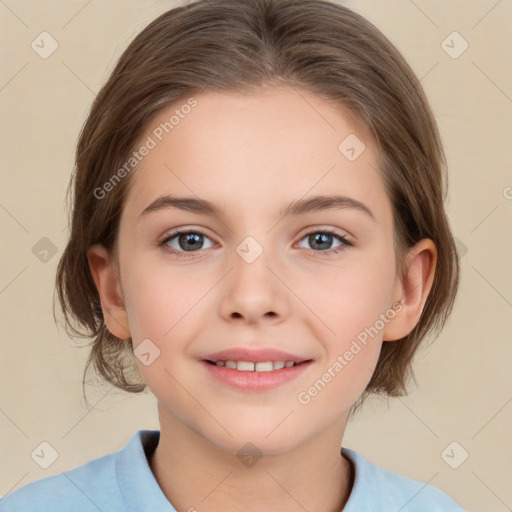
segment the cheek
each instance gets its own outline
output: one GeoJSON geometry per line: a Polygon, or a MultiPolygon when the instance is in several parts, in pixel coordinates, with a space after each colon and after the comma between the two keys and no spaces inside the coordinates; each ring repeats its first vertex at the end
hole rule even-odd
{"type": "Polygon", "coordinates": [[[196,270],[192,273],[184,266],[167,264],[164,257],[153,258],[150,262],[142,258],[134,258],[126,264],[126,274],[131,276],[125,288],[128,297],[127,310],[132,337],[136,341],[146,338],[150,338],[163,349],[172,337],[176,338],[176,332],[186,326],[197,325],[197,316],[201,314],[201,301],[212,285],[213,279],[211,275],[196,270]]]}
{"type": "MultiPolygon", "coordinates": [[[[382,332],[385,326],[395,315],[390,303],[394,280],[394,264],[393,253],[389,254],[390,248],[387,253],[382,252],[369,253],[355,264],[340,268],[326,276],[324,288],[328,290],[323,296],[318,292],[311,296],[312,309],[319,312],[319,316],[328,329],[319,328],[318,319],[311,318],[311,329],[316,328],[318,339],[323,340],[325,356],[322,360],[317,376],[321,381],[319,387],[328,382],[330,390],[324,395],[340,394],[354,401],[365,388],[371,377],[379,356],[382,342],[382,332]]],[[[305,285],[304,291],[311,289],[311,285],[305,285]]]]}
{"type": "MultiPolygon", "coordinates": [[[[319,361],[318,369],[297,395],[297,401],[310,417],[324,417],[323,421],[335,421],[340,412],[348,410],[366,388],[372,376],[379,357],[382,343],[382,331],[385,325],[382,318],[386,319],[388,291],[382,289],[383,283],[375,284],[380,277],[378,273],[359,273],[351,271],[347,276],[339,275],[331,281],[332,289],[338,289],[330,294],[331,299],[320,305],[321,317],[334,333],[327,333],[325,329],[317,328],[317,337],[323,343],[324,352],[319,361]]],[[[311,323],[318,326],[318,322],[311,323]]]]}
{"type": "MultiPolygon", "coordinates": [[[[392,254],[383,255],[384,251],[369,251],[356,259],[347,260],[346,264],[335,267],[325,268],[302,281],[300,294],[317,316],[311,318],[311,326],[322,323],[326,329],[322,330],[325,339],[329,340],[329,344],[338,349],[343,349],[346,343],[375,324],[391,305],[390,301],[392,295],[394,279],[394,262],[392,254]]],[[[381,330],[382,326],[379,322],[376,327],[381,330]]]]}
{"type": "Polygon", "coordinates": [[[348,284],[347,290],[343,292],[337,309],[336,319],[336,328],[337,338],[343,346],[348,340],[359,339],[364,341],[365,337],[364,333],[371,332],[371,338],[378,338],[384,326],[381,320],[381,315],[386,315],[390,306],[389,299],[392,289],[388,283],[382,280],[382,275],[369,273],[364,275],[350,277],[344,284],[348,284]]]}
{"type": "Polygon", "coordinates": [[[139,364],[140,371],[151,390],[164,389],[175,385],[169,375],[181,375],[184,359],[188,357],[188,347],[199,337],[208,313],[207,309],[212,307],[208,294],[217,279],[209,273],[195,270],[192,276],[190,270],[177,266],[171,267],[163,258],[150,264],[133,259],[127,267],[127,276],[132,269],[130,282],[126,287],[126,293],[129,298],[126,305],[133,346],[137,354],[137,346],[144,341],[151,352],[157,355],[153,363],[147,366],[139,364]]]}
{"type": "MultiPolygon", "coordinates": [[[[172,394],[174,403],[187,405],[187,397],[179,385],[182,379],[180,375],[188,346],[196,335],[196,330],[200,324],[199,319],[204,313],[201,299],[209,288],[207,278],[191,278],[178,268],[171,269],[162,265],[144,265],[139,266],[126,289],[130,299],[127,305],[127,313],[135,352],[149,352],[151,360],[150,364],[146,365],[139,361],[138,366],[147,385],[158,398],[164,400],[167,393],[172,394]]],[[[131,268],[135,269],[136,261],[131,268]]]]}

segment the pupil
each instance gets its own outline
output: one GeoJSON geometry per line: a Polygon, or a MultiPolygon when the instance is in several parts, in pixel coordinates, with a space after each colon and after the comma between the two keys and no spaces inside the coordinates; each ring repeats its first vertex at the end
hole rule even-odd
{"type": "Polygon", "coordinates": [[[328,247],[318,247],[318,245],[325,244],[330,245],[329,242],[332,235],[330,235],[326,233],[318,233],[312,235],[312,244],[310,239],[310,242],[313,248],[316,244],[317,246],[316,248],[323,249],[330,248],[328,247]]]}
{"type": "Polygon", "coordinates": [[[191,244],[192,249],[199,247],[202,245],[199,241],[198,238],[202,236],[202,235],[194,233],[188,233],[190,234],[181,235],[179,240],[180,244],[180,247],[185,250],[189,250],[191,249],[187,248],[186,244],[191,244]],[[184,242],[185,246],[181,243],[184,242]]]}

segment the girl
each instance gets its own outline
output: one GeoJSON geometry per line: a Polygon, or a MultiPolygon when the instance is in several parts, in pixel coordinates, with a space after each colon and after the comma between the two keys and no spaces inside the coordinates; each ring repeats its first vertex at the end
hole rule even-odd
{"type": "Polygon", "coordinates": [[[415,352],[428,333],[442,329],[455,299],[459,276],[457,253],[443,206],[445,161],[438,131],[420,83],[396,49],[372,24],[343,6],[323,0],[197,0],[164,13],[141,32],[127,48],[94,103],[78,141],[70,239],[58,267],[56,286],[67,324],[76,334],[84,328],[93,341],[89,362],[107,382],[133,393],[148,387],[158,400],[160,431],[138,430],[121,450],[64,473],[36,481],[5,497],[0,503],[1,511],[267,511],[462,511],[460,505],[435,487],[386,471],[341,444],[348,419],[370,394],[403,395],[415,352]]]}

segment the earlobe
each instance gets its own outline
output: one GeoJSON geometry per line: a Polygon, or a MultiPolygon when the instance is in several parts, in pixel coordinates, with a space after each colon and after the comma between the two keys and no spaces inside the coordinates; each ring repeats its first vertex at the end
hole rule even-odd
{"type": "Polygon", "coordinates": [[[437,259],[437,250],[433,241],[429,239],[422,239],[409,251],[407,271],[403,279],[396,284],[392,303],[400,302],[402,307],[396,310],[396,315],[386,326],[383,332],[383,341],[392,341],[400,339],[409,334],[417,324],[420,318],[433,283],[437,259]]]}
{"type": "Polygon", "coordinates": [[[90,271],[99,294],[105,322],[108,329],[113,335],[120,339],[126,339],[130,338],[130,334],[127,315],[121,291],[120,281],[117,269],[108,251],[100,244],[95,244],[88,249],[87,256],[90,271]]]}

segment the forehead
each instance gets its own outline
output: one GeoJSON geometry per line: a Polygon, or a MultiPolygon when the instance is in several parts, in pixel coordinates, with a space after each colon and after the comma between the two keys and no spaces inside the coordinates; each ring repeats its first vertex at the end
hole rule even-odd
{"type": "Polygon", "coordinates": [[[194,96],[193,102],[186,99],[160,111],[148,125],[139,143],[150,142],[151,148],[136,167],[125,204],[127,215],[135,217],[154,199],[166,193],[199,197],[235,208],[239,215],[244,215],[245,209],[250,209],[252,215],[258,207],[275,208],[274,214],[286,203],[309,194],[313,195],[339,193],[372,204],[376,217],[389,214],[389,207],[377,166],[377,157],[373,145],[366,134],[339,108],[308,92],[290,87],[273,87],[250,94],[212,92],[194,96]]]}

